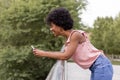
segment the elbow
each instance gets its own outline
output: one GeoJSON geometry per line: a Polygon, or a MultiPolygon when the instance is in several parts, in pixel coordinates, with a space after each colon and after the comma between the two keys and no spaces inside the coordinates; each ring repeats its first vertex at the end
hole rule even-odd
{"type": "Polygon", "coordinates": [[[71,57],[67,56],[63,56],[59,59],[62,60],[67,60],[71,57]]]}

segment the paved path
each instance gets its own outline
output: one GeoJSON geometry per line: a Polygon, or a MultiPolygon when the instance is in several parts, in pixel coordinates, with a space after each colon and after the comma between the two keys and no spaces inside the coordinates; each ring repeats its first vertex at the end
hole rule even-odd
{"type": "MultiPolygon", "coordinates": [[[[90,71],[89,70],[85,70],[81,68],[77,65],[74,63],[68,62],[68,80],[90,80],[90,71]]],[[[114,80],[120,80],[120,64],[119,66],[117,65],[113,65],[114,72],[113,79],[114,80]]]]}

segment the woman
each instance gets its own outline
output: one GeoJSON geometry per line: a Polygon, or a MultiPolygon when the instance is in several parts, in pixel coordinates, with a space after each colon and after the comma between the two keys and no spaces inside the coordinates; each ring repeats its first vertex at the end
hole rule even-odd
{"type": "Polygon", "coordinates": [[[73,30],[73,19],[72,19],[70,14],[68,10],[64,8],[56,8],[48,14],[47,20],[47,24],[50,25],[50,30],[53,32],[54,36],[62,36],[66,38],[65,47],[63,52],[51,51],[45,51],[37,49],[34,49],[33,51],[36,56],[45,57],[54,58],[60,60],[66,60],[70,58],[72,58],[78,65],[84,69],[90,69],[91,73],[91,80],[112,80],[113,72],[112,64],[111,63],[108,58],[104,55],[103,51],[99,50],[92,45],[89,40],[85,32],[81,30],[73,30]]]}

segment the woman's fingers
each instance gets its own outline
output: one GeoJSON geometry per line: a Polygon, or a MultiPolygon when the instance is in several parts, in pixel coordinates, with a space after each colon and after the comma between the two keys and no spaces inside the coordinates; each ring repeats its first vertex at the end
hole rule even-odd
{"type": "Polygon", "coordinates": [[[33,52],[34,55],[38,56],[42,56],[42,55],[44,51],[38,49],[34,49],[33,52]]]}

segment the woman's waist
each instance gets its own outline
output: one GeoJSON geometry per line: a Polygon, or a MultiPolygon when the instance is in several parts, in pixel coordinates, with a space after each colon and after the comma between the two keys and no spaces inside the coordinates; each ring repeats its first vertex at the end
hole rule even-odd
{"type": "Polygon", "coordinates": [[[72,56],[72,59],[79,65],[83,68],[89,68],[97,58],[101,53],[97,53],[96,55],[88,55],[84,56],[76,55],[72,56]]]}

